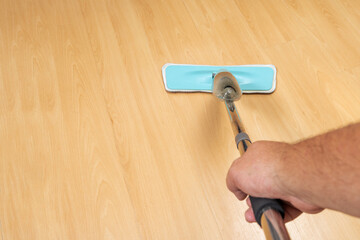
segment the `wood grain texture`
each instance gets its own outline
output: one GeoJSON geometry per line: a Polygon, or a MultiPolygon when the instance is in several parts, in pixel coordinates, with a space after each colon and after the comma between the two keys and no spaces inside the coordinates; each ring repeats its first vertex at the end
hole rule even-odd
{"type": "MultiPolygon", "coordinates": [[[[209,94],[170,94],[164,91],[160,67],[167,62],[216,65],[237,64],[274,64],[278,69],[276,93],[269,95],[246,95],[236,104],[249,134],[255,141],[261,139],[293,142],[355,122],[360,121],[360,3],[355,0],[258,0],[254,1],[232,0],[203,0],[191,1],[161,0],[56,0],[52,1],[30,0],[0,0],[0,239],[263,239],[263,234],[259,227],[245,222],[243,215],[246,205],[238,201],[225,187],[225,176],[232,161],[238,154],[234,145],[232,133],[224,105],[209,94]]],[[[360,239],[360,220],[340,213],[325,211],[317,215],[304,215],[287,226],[293,239],[360,239]]]]}

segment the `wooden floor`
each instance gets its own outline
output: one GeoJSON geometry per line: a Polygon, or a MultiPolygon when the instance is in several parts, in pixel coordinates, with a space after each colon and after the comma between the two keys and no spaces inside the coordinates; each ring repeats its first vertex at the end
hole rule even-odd
{"type": "MultiPolygon", "coordinates": [[[[263,233],[257,225],[245,222],[243,214],[247,204],[238,201],[226,188],[225,177],[231,162],[238,156],[225,107],[209,93],[172,94],[165,92],[160,69],[166,62],[216,65],[239,64],[274,64],[278,69],[276,93],[269,95],[246,95],[236,104],[249,134],[254,140],[262,139],[294,142],[360,120],[360,1],[354,0],[263,0],[259,1],[233,0],[103,0],[60,0],[48,1],[0,0],[0,239],[263,239],[263,233]]],[[[287,225],[292,239],[360,239],[360,220],[340,213],[325,211],[317,215],[305,215],[287,225]]]]}

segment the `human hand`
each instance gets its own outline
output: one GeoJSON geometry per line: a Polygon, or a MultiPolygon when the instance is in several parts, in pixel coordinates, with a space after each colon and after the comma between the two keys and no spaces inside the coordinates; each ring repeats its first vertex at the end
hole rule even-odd
{"type": "MultiPolygon", "coordinates": [[[[255,197],[278,199],[282,200],[285,213],[285,222],[293,220],[303,212],[310,213],[318,213],[324,209],[305,201],[300,195],[295,193],[285,183],[287,166],[286,161],[300,161],[299,156],[292,145],[284,143],[267,141],[259,141],[252,144],[242,156],[234,161],[229,170],[226,181],[228,189],[232,191],[239,200],[244,200],[248,194],[255,197]]],[[[245,219],[249,222],[255,222],[255,217],[251,207],[250,198],[246,200],[249,208],[245,213],[245,219]]],[[[302,179],[297,180],[302,182],[302,179]]]]}

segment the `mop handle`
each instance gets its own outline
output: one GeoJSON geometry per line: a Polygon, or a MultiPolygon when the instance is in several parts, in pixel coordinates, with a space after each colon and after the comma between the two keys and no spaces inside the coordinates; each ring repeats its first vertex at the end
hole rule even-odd
{"type": "MultiPolygon", "coordinates": [[[[267,240],[274,239],[285,240],[290,239],[289,235],[287,231],[283,220],[284,216],[284,212],[283,208],[278,200],[274,199],[260,198],[249,196],[254,214],[257,222],[263,229],[265,236],[267,240]]],[[[235,137],[235,141],[240,154],[240,156],[244,153],[251,144],[251,141],[248,135],[244,132],[244,128],[238,113],[235,105],[233,101],[226,101],[225,104],[228,111],[231,124],[235,137]]]]}

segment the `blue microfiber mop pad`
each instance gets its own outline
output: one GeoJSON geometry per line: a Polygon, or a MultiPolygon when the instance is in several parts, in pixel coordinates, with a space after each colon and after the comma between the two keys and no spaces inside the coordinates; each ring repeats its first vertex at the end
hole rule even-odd
{"type": "Polygon", "coordinates": [[[212,92],[213,84],[212,74],[221,71],[229,71],[236,77],[243,93],[271,93],[275,90],[276,84],[276,68],[272,65],[246,65],[224,66],[193,65],[189,64],[175,64],[167,63],[162,68],[163,78],[166,90],[170,92],[212,92]]]}

